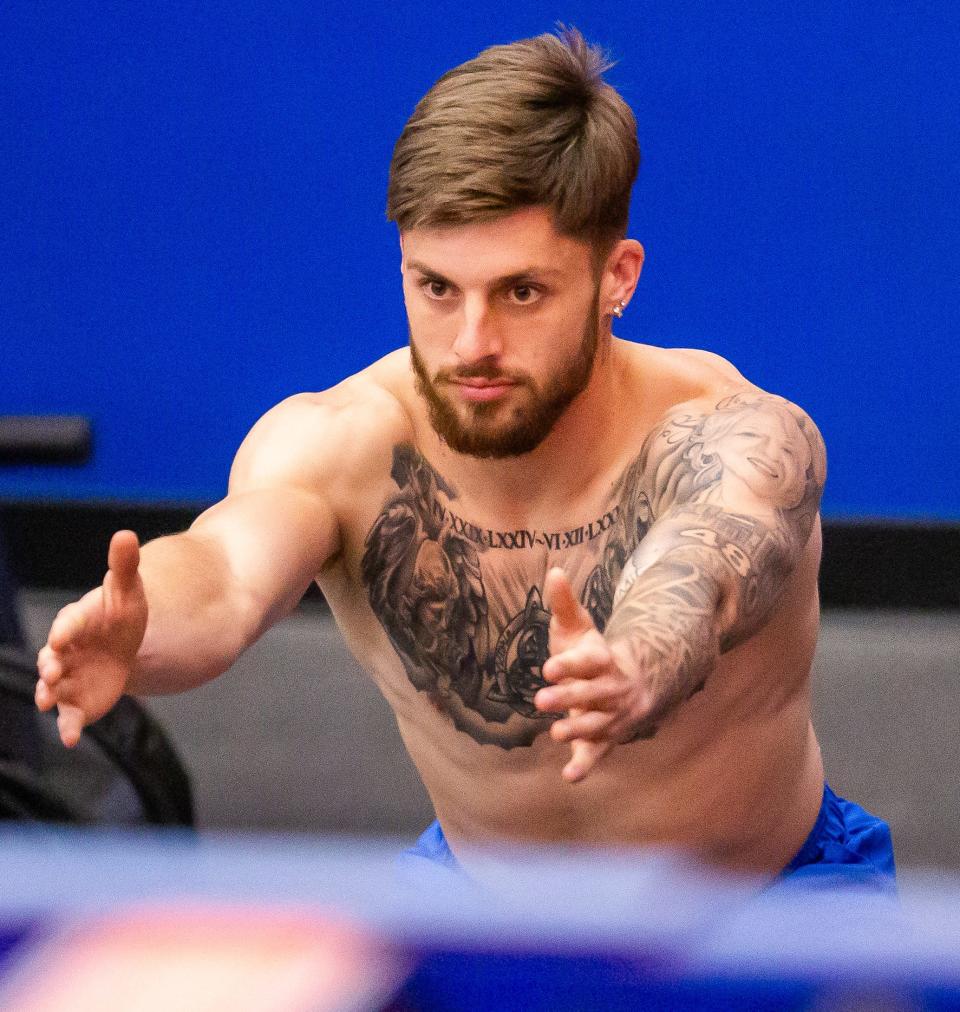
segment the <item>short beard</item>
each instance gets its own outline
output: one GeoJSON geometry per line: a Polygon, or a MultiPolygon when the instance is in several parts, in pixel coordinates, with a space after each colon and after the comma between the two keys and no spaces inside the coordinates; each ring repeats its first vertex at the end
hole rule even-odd
{"type": "MultiPolygon", "coordinates": [[[[532,404],[514,409],[514,424],[494,428],[485,426],[502,408],[498,404],[479,403],[466,406],[466,420],[462,418],[452,400],[442,394],[436,381],[431,379],[410,335],[411,364],[413,369],[416,389],[426,402],[431,426],[442,440],[454,451],[475,457],[501,459],[529,453],[542,443],[564,412],[589,383],[600,339],[600,327],[598,318],[599,294],[598,290],[584,325],[581,342],[573,362],[564,373],[552,379],[542,394],[527,376],[510,376],[512,380],[533,394],[532,404]]],[[[444,376],[460,378],[496,378],[504,374],[481,363],[474,367],[457,370],[444,376]]]]}

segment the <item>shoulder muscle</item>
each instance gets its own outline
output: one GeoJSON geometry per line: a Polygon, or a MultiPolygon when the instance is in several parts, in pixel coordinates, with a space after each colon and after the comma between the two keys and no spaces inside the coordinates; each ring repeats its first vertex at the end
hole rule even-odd
{"type": "Polygon", "coordinates": [[[807,413],[787,400],[750,386],[732,389],[719,399],[693,401],[675,406],[652,431],[644,447],[645,471],[655,515],[679,503],[709,503],[728,508],[764,514],[799,509],[816,512],[825,479],[826,459],[822,436],[807,413]]]}
{"type": "Polygon", "coordinates": [[[267,412],[252,429],[237,452],[230,475],[230,493],[281,485],[290,485],[311,491],[330,492],[353,474],[369,473],[370,457],[381,455],[402,437],[409,425],[405,413],[395,397],[378,385],[358,375],[325,392],[293,395],[267,412]]]}

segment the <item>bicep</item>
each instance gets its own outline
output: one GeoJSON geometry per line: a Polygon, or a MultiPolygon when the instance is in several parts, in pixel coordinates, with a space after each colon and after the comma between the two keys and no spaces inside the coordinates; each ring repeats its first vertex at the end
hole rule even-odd
{"type": "Polygon", "coordinates": [[[189,532],[219,549],[236,592],[247,597],[254,611],[266,625],[292,609],[324,565],[339,551],[339,523],[326,494],[335,461],[331,452],[335,414],[308,397],[299,396],[282,403],[261,418],[239,448],[231,470],[228,496],[199,517],[189,532]]]}
{"type": "Polygon", "coordinates": [[[339,548],[339,526],[330,506],[318,494],[291,486],[231,492],[225,499],[202,514],[190,528],[190,535],[205,542],[220,554],[235,593],[247,599],[249,608],[260,617],[259,625],[268,625],[295,607],[310,583],[339,548]]]}
{"type": "Polygon", "coordinates": [[[798,546],[773,524],[750,514],[737,513],[709,504],[685,504],[674,506],[655,522],[638,548],[625,565],[615,595],[615,608],[621,602],[658,586],[663,574],[673,572],[680,565],[685,573],[683,595],[690,598],[695,590],[700,599],[709,600],[717,619],[722,651],[729,649],[750,636],[763,624],[783,592],[802,555],[802,546],[798,546]]]}
{"type": "Polygon", "coordinates": [[[693,403],[671,413],[652,432],[645,447],[645,474],[654,517],[659,518],[679,508],[706,505],[757,518],[795,541],[806,542],[816,517],[826,475],[826,457],[822,437],[810,417],[800,408],[781,398],[748,388],[726,396],[713,403],[693,403]]]}
{"type": "Polygon", "coordinates": [[[655,579],[661,562],[682,560],[700,584],[715,588],[724,648],[737,644],[758,628],[772,609],[800,561],[816,521],[825,473],[825,455],[821,436],[807,415],[788,401],[753,390],[744,390],[709,404],[692,403],[672,412],[651,434],[644,449],[644,479],[654,521],[622,572],[615,598],[615,604],[655,579]]]}

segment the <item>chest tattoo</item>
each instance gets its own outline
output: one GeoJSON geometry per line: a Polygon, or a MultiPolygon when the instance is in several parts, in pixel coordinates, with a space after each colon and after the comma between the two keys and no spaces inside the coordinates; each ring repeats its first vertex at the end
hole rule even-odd
{"type": "Polygon", "coordinates": [[[501,531],[474,525],[452,510],[458,494],[416,449],[406,444],[395,447],[390,475],[398,490],[384,506],[367,535],[360,573],[372,608],[402,662],[410,681],[477,742],[508,748],[529,745],[556,717],[536,710],[532,697],[545,683],[540,670],[548,655],[549,614],[542,601],[545,551],[568,552],[571,574],[583,603],[602,631],[610,615],[615,587],[625,563],[652,522],[648,500],[640,488],[640,462],[630,465],[614,487],[607,510],[592,522],[563,531],[519,530],[501,531]]]}

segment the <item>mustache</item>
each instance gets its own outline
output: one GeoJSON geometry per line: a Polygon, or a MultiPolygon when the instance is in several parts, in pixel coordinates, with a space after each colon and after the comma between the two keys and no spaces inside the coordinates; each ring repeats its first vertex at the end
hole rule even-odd
{"type": "Polygon", "coordinates": [[[466,380],[470,379],[501,380],[521,384],[529,383],[529,378],[526,374],[505,372],[494,363],[481,361],[472,365],[450,369],[440,370],[436,375],[437,380],[446,381],[462,379],[466,380]]]}

